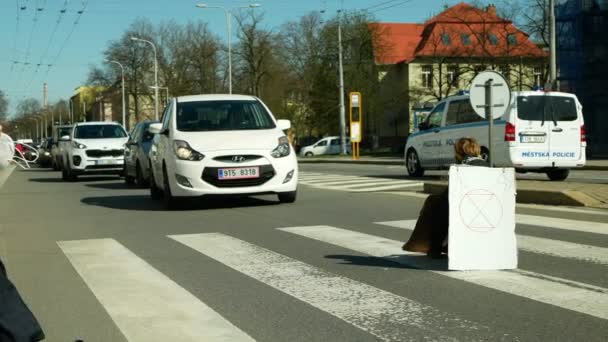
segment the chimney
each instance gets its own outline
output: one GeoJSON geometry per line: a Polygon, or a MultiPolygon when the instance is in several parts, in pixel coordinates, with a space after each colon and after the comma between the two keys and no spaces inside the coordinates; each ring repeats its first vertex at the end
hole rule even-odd
{"type": "Polygon", "coordinates": [[[491,15],[496,15],[496,6],[493,4],[491,4],[486,7],[486,12],[491,15]]]}

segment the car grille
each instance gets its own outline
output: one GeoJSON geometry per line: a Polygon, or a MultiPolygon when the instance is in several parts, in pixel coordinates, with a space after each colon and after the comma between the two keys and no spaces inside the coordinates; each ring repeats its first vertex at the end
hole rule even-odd
{"type": "Polygon", "coordinates": [[[123,166],[119,164],[115,165],[90,165],[85,167],[86,170],[96,170],[115,169],[119,169],[123,168],[123,166]]]}
{"type": "Polygon", "coordinates": [[[100,150],[93,149],[89,150],[85,150],[88,157],[96,158],[103,157],[119,157],[124,155],[124,149],[101,150],[100,150]]]}
{"type": "Polygon", "coordinates": [[[258,155],[227,155],[225,156],[220,156],[213,158],[213,160],[218,161],[230,163],[241,163],[253,161],[262,158],[262,156],[258,155]],[[232,158],[238,158],[238,161],[236,161],[232,158]]]}
{"type": "Polygon", "coordinates": [[[267,182],[275,176],[274,168],[270,165],[260,165],[260,177],[253,179],[243,179],[221,180],[218,179],[218,170],[221,168],[215,167],[208,167],[204,169],[202,176],[203,181],[220,188],[239,187],[243,187],[258,186],[263,184],[267,182]]]}

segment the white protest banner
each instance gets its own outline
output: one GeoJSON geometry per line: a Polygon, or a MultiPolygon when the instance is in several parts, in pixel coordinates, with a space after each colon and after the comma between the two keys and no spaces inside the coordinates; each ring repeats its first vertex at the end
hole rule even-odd
{"type": "Polygon", "coordinates": [[[517,246],[515,232],[515,174],[513,168],[490,168],[461,165],[451,167],[449,175],[449,220],[448,269],[453,270],[489,270],[512,269],[517,268],[517,246]]]}
{"type": "Polygon", "coordinates": [[[13,158],[15,150],[14,144],[12,139],[6,134],[0,133],[0,189],[6,181],[12,172],[15,167],[9,164],[13,158]]]}

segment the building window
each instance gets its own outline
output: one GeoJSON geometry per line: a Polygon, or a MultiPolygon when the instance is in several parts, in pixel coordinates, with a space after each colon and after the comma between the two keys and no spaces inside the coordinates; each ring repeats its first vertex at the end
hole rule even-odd
{"type": "Polygon", "coordinates": [[[536,86],[540,86],[541,84],[542,71],[541,67],[534,67],[533,69],[534,81],[536,86]]]}
{"type": "Polygon", "coordinates": [[[451,65],[447,67],[447,79],[448,85],[452,86],[456,86],[458,83],[458,79],[459,69],[457,65],[451,65]]]}
{"type": "Polygon", "coordinates": [[[515,34],[509,34],[508,33],[507,38],[508,45],[517,45],[517,38],[515,34]]]}
{"type": "Polygon", "coordinates": [[[461,34],[461,38],[463,45],[467,46],[471,45],[470,35],[468,34],[461,34]]]}
{"type": "Polygon", "coordinates": [[[451,43],[451,39],[449,35],[445,33],[444,32],[441,36],[442,41],[443,45],[450,45],[451,43]]]}
{"type": "Polygon", "coordinates": [[[488,37],[488,39],[491,45],[498,45],[498,39],[496,35],[494,34],[489,34],[488,37]]]}
{"type": "Polygon", "coordinates": [[[432,80],[433,74],[432,65],[423,65],[422,68],[422,86],[425,88],[432,88],[432,84],[433,84],[432,80]]]}

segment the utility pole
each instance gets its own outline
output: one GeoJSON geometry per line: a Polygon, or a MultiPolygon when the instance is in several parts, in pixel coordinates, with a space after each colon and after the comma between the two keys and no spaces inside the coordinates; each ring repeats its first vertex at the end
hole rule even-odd
{"type": "Polygon", "coordinates": [[[549,78],[550,90],[554,91],[557,90],[557,76],[556,53],[556,29],[555,6],[555,0],[549,0],[549,14],[550,36],[550,74],[549,78]]]}
{"type": "Polygon", "coordinates": [[[43,113],[44,119],[44,133],[42,138],[44,139],[48,137],[47,127],[48,121],[47,123],[48,109],[48,92],[47,85],[46,81],[43,85],[43,109],[44,115],[43,113]]]}
{"type": "Polygon", "coordinates": [[[339,101],[340,107],[339,114],[341,146],[341,154],[344,155],[346,154],[346,148],[345,125],[345,115],[344,92],[344,86],[343,67],[342,44],[341,22],[341,18],[340,16],[341,10],[338,10],[338,33],[339,67],[339,101]]]}

